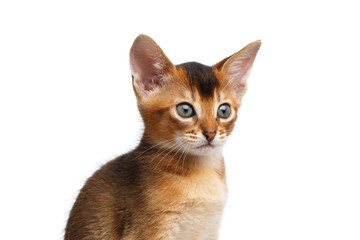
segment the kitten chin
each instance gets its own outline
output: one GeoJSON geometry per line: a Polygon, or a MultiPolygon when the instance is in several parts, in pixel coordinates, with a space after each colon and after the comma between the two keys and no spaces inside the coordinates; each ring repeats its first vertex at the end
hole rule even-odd
{"type": "Polygon", "coordinates": [[[209,144],[205,144],[197,147],[190,147],[192,148],[188,150],[189,152],[189,154],[199,157],[203,158],[207,158],[222,157],[222,146],[209,144]]]}

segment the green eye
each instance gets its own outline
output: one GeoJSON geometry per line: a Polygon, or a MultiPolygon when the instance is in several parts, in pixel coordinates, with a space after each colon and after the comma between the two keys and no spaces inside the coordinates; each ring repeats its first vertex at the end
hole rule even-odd
{"type": "Polygon", "coordinates": [[[227,118],[229,117],[231,113],[231,109],[229,105],[228,104],[224,104],[222,105],[218,108],[217,115],[221,118],[227,118]]]}
{"type": "Polygon", "coordinates": [[[195,115],[195,112],[191,106],[191,105],[184,103],[177,105],[176,109],[178,114],[182,117],[187,118],[191,117],[195,115]]]}

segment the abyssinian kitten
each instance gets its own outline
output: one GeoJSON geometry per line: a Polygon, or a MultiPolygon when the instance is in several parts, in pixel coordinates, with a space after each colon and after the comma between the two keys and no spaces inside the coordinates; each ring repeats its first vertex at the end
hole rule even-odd
{"type": "Polygon", "coordinates": [[[130,51],[130,63],[133,87],[137,99],[138,107],[144,122],[145,128],[142,138],[136,149],[113,160],[101,167],[86,183],[80,192],[70,213],[65,232],[65,239],[151,240],[169,239],[184,240],[212,240],[218,238],[218,230],[227,193],[224,162],[222,154],[222,146],[233,129],[242,98],[247,88],[247,80],[261,42],[255,41],[233,55],[210,67],[196,62],[190,62],[177,65],[173,65],[158,45],[149,36],[141,35],[135,39],[130,51]]]}

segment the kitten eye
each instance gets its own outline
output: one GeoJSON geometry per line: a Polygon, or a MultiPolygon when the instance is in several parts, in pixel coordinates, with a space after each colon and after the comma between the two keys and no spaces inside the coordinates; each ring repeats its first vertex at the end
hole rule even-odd
{"type": "Polygon", "coordinates": [[[221,118],[227,118],[229,117],[231,113],[231,109],[229,105],[228,104],[224,104],[222,105],[218,108],[217,115],[221,118]]]}
{"type": "Polygon", "coordinates": [[[187,118],[191,117],[195,115],[195,112],[191,106],[191,105],[184,103],[177,105],[176,109],[178,114],[182,117],[187,118]]]}

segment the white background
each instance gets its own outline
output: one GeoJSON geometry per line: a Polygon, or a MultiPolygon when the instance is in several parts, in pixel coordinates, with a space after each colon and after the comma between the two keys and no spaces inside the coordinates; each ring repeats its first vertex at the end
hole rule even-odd
{"type": "Polygon", "coordinates": [[[263,42],[249,80],[249,89],[244,99],[237,126],[224,150],[228,174],[229,196],[220,232],[220,240],[307,239],[360,240],[360,84],[359,61],[360,52],[359,7],[355,1],[184,1],[26,1],[0,1],[0,215],[0,239],[61,239],[70,208],[85,180],[100,166],[109,160],[135,147],[141,135],[142,123],[137,110],[128,63],[128,55],[132,42],[138,34],[143,33],[153,37],[175,64],[190,61],[211,65],[239,50],[250,42],[259,39],[263,42]]]}

